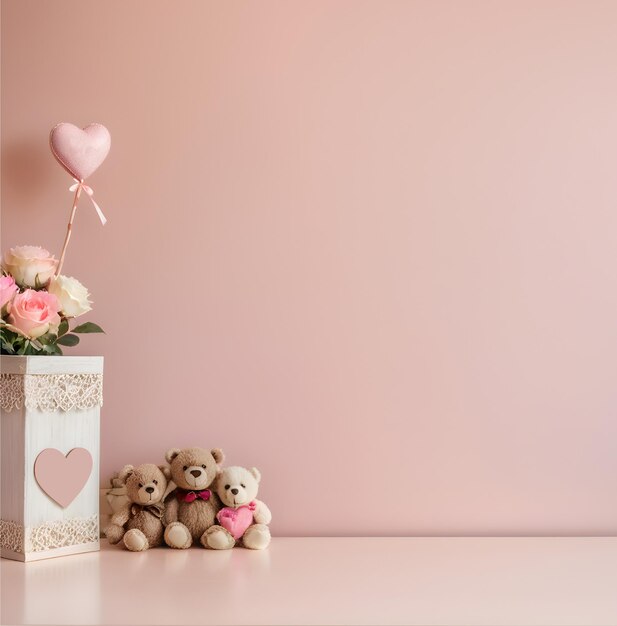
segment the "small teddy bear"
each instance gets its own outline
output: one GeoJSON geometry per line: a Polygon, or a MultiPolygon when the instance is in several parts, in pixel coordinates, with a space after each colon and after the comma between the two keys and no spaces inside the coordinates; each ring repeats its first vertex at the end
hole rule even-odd
{"type": "Polygon", "coordinates": [[[255,467],[249,470],[242,467],[223,468],[217,479],[217,492],[224,506],[217,514],[217,520],[220,526],[212,526],[206,532],[206,542],[211,549],[229,549],[238,544],[247,548],[259,550],[264,549],[269,545],[271,537],[268,525],[272,518],[270,510],[264,503],[256,499],[261,474],[255,467]]]}
{"type": "Polygon", "coordinates": [[[166,454],[166,459],[170,465],[171,477],[177,488],[166,501],[165,516],[166,529],[164,535],[165,543],[172,548],[181,549],[189,548],[194,542],[200,542],[205,547],[206,532],[215,522],[221,504],[216,493],[209,488],[215,480],[224,459],[223,451],[217,448],[210,450],[195,447],[186,449],[170,449],[166,454]]]}
{"type": "Polygon", "coordinates": [[[157,466],[153,464],[144,464],[135,468],[131,465],[127,465],[119,472],[118,479],[121,483],[126,485],[127,496],[129,500],[111,518],[111,522],[104,532],[111,544],[116,544],[123,540],[125,547],[131,551],[142,551],[152,547],[160,546],[163,542],[164,527],[163,523],[164,507],[163,503],[168,491],[168,479],[170,475],[168,466],[157,466]]]}

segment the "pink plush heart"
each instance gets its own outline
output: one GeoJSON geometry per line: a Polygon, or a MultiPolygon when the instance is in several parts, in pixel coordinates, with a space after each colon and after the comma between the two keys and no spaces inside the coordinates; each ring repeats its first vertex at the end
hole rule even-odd
{"type": "Polygon", "coordinates": [[[53,154],[60,164],[77,180],[84,180],[94,173],[103,162],[109,153],[111,142],[110,134],[106,127],[97,123],[88,124],[83,130],[70,123],[59,123],[50,132],[50,146],[53,154]]]}
{"type": "Polygon", "coordinates": [[[241,538],[246,530],[253,523],[253,511],[247,506],[243,506],[237,509],[226,507],[219,511],[217,518],[221,526],[230,532],[235,539],[237,540],[241,538]]]}
{"type": "Polygon", "coordinates": [[[74,448],[65,456],[58,450],[54,448],[47,448],[40,452],[35,461],[34,468],[34,473],[38,484],[45,493],[64,508],[68,506],[82,490],[91,473],[93,463],[91,453],[83,448],[74,448]]]}

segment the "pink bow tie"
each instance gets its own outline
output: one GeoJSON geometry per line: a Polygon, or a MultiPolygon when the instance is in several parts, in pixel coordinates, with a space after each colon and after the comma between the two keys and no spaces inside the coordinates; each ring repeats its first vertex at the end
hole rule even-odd
{"type": "Polygon", "coordinates": [[[178,489],[177,497],[180,502],[185,502],[189,503],[193,502],[198,498],[199,498],[205,501],[209,500],[211,496],[211,491],[208,489],[196,492],[194,491],[189,491],[178,489]]]}

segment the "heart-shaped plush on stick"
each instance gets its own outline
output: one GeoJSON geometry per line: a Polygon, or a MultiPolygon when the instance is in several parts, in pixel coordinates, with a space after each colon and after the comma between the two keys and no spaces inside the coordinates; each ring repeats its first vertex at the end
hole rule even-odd
{"type": "Polygon", "coordinates": [[[98,123],[91,123],[83,129],[69,123],[59,123],[50,131],[50,146],[53,154],[60,164],[78,181],[83,181],[94,173],[104,161],[109,152],[111,144],[111,136],[106,127],[98,123]]]}
{"type": "Polygon", "coordinates": [[[59,123],[50,131],[50,147],[53,155],[67,172],[73,176],[75,183],[68,189],[75,193],[64,243],[56,272],[56,276],[60,275],[63,265],[65,256],[78,203],[82,190],[88,195],[97,213],[102,224],[106,224],[106,219],[98,204],[93,200],[93,189],[84,183],[85,179],[95,172],[108,155],[111,144],[111,136],[106,127],[98,123],[91,123],[83,129],[69,123],[59,123]]]}
{"type": "Polygon", "coordinates": [[[84,448],[74,448],[66,456],[60,451],[54,448],[48,448],[41,451],[35,460],[34,473],[38,484],[46,494],[64,508],[68,506],[80,493],[90,476],[93,463],[91,453],[84,448]]]}

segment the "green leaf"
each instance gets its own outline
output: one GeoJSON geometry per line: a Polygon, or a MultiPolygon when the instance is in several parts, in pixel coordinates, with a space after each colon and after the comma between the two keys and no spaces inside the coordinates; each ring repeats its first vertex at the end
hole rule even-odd
{"type": "Polygon", "coordinates": [[[43,351],[45,354],[54,355],[60,355],[63,353],[62,352],[59,346],[55,344],[49,344],[43,346],[43,351]]]}
{"type": "Polygon", "coordinates": [[[64,335],[68,332],[69,328],[69,324],[67,319],[63,319],[60,324],[58,328],[58,336],[60,337],[64,335]]]}
{"type": "Polygon", "coordinates": [[[23,355],[27,354],[27,351],[30,346],[30,344],[29,340],[25,340],[23,344],[20,347],[17,352],[19,355],[23,355]]]}
{"type": "Polygon", "coordinates": [[[74,328],[73,328],[71,332],[76,333],[103,333],[105,332],[101,327],[94,323],[90,322],[85,323],[80,325],[74,328]]]}
{"type": "Polygon", "coordinates": [[[57,344],[68,346],[74,346],[78,344],[80,340],[79,337],[73,334],[66,334],[57,340],[57,344]]]}
{"type": "Polygon", "coordinates": [[[38,340],[41,344],[46,345],[55,343],[57,339],[56,335],[52,333],[46,333],[38,338],[38,340]]]}
{"type": "Polygon", "coordinates": [[[34,346],[30,340],[26,340],[23,345],[18,351],[17,353],[21,355],[36,355],[41,353],[41,350],[34,346]]]}
{"type": "Polygon", "coordinates": [[[11,344],[4,341],[2,341],[1,346],[2,352],[5,353],[11,354],[15,354],[15,350],[11,344]]]}

